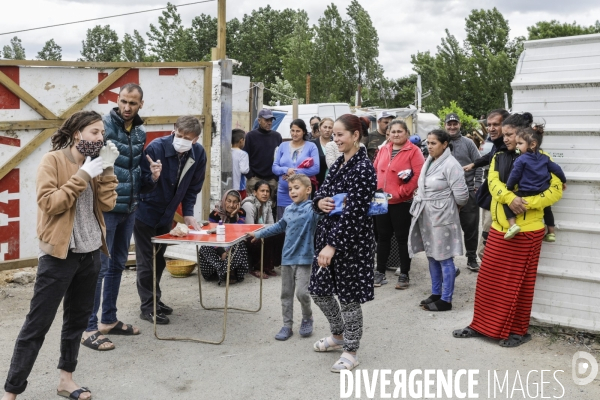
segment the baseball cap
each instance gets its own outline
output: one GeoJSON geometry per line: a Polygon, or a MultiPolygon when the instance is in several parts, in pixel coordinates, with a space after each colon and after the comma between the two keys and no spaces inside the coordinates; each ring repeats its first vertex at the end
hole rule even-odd
{"type": "Polygon", "coordinates": [[[455,113],[449,113],[451,114],[447,114],[445,118],[445,123],[449,122],[450,121],[455,121],[460,122],[460,120],[457,114],[455,113]]]}
{"type": "Polygon", "coordinates": [[[379,113],[377,119],[378,121],[383,118],[395,118],[396,116],[396,115],[390,112],[386,111],[383,111],[379,113]]]}
{"type": "Polygon", "coordinates": [[[263,109],[258,113],[258,117],[260,118],[267,119],[273,119],[275,118],[271,110],[269,109],[263,109]]]}

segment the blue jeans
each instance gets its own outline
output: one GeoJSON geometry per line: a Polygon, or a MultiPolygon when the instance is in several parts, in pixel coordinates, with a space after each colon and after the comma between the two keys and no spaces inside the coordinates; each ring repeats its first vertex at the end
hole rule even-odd
{"type": "Polygon", "coordinates": [[[453,294],[456,274],[456,269],[452,258],[440,261],[438,261],[428,256],[430,273],[432,281],[432,294],[437,295],[441,295],[441,300],[451,303],[453,294]]]}
{"type": "Polygon", "coordinates": [[[122,273],[125,268],[125,264],[128,257],[129,247],[135,219],[135,212],[129,214],[125,213],[109,213],[103,213],[106,227],[106,238],[110,259],[105,255],[101,253],[101,267],[97,282],[94,303],[93,311],[88,323],[87,332],[94,332],[98,330],[98,312],[102,303],[102,310],[101,323],[106,324],[111,324],[117,322],[117,299],[120,287],[122,273]]]}

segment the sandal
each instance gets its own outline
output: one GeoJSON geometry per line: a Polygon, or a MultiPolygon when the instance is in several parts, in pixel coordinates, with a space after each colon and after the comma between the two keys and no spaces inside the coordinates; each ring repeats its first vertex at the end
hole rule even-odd
{"type": "MultiPolygon", "coordinates": [[[[255,270],[248,272],[253,276],[260,279],[261,275],[260,270],[255,270]]],[[[263,275],[263,279],[268,279],[268,275],[264,274],[263,275]]]]}
{"type": "Polygon", "coordinates": [[[101,334],[102,333],[98,332],[92,335],[91,335],[86,339],[81,338],[81,344],[91,349],[99,351],[106,351],[113,350],[115,347],[110,339],[106,338],[98,339],[101,334]],[[100,348],[100,346],[105,343],[113,344],[113,346],[108,348],[100,348]]]}
{"type": "MultiPolygon", "coordinates": [[[[57,395],[63,397],[76,400],[79,399],[80,395],[85,392],[89,392],[91,394],[91,392],[88,388],[84,387],[82,387],[72,392],[68,392],[67,390],[57,391],[57,395]]],[[[90,395],[88,399],[92,400],[92,396],[90,395]]]]}
{"type": "Polygon", "coordinates": [[[335,343],[333,338],[334,337],[330,336],[321,339],[314,343],[313,347],[314,351],[319,352],[326,352],[343,349],[343,345],[335,343]]]}
{"type": "Polygon", "coordinates": [[[130,324],[125,325],[120,321],[114,326],[114,327],[107,331],[105,331],[99,330],[100,333],[104,335],[126,335],[124,336],[137,335],[141,333],[139,332],[135,333],[135,332],[132,325],[130,324]],[[124,325],[126,328],[127,329],[123,329],[124,325]]]}
{"type": "Polygon", "coordinates": [[[341,356],[337,362],[332,366],[331,371],[335,373],[340,373],[340,371],[345,370],[350,371],[360,364],[358,360],[357,360],[355,356],[347,352],[343,352],[341,356]]]}
{"type": "Polygon", "coordinates": [[[478,332],[467,326],[466,328],[462,329],[454,330],[452,335],[456,338],[468,338],[479,337],[484,336],[478,332]]]}
{"type": "Polygon", "coordinates": [[[276,272],[273,270],[269,271],[268,270],[265,274],[269,276],[274,277],[278,276],[276,272]]]}
{"type": "Polygon", "coordinates": [[[517,347],[525,343],[529,342],[532,338],[531,334],[526,334],[524,335],[510,334],[508,339],[506,339],[500,340],[499,345],[502,347],[517,347]]]}

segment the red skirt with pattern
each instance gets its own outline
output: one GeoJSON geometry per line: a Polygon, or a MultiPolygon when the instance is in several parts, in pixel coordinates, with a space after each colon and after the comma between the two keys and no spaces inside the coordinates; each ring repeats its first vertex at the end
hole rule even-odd
{"type": "Polygon", "coordinates": [[[545,233],[544,229],[536,231],[519,233],[512,240],[504,240],[504,233],[491,228],[489,234],[476,286],[473,320],[469,327],[486,336],[501,339],[507,339],[510,334],[524,335],[528,332],[538,264],[543,238],[545,233]]]}

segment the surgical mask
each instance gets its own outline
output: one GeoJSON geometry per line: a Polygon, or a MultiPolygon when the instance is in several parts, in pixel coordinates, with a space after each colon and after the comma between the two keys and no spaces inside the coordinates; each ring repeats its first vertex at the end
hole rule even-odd
{"type": "Polygon", "coordinates": [[[174,137],[173,144],[174,148],[177,152],[182,153],[189,151],[192,147],[193,141],[187,140],[183,138],[174,137]]]}
{"type": "Polygon", "coordinates": [[[95,158],[98,156],[100,151],[104,145],[103,140],[95,141],[90,141],[81,139],[81,134],[80,139],[76,146],[76,148],[84,157],[88,157],[95,158]]]}

